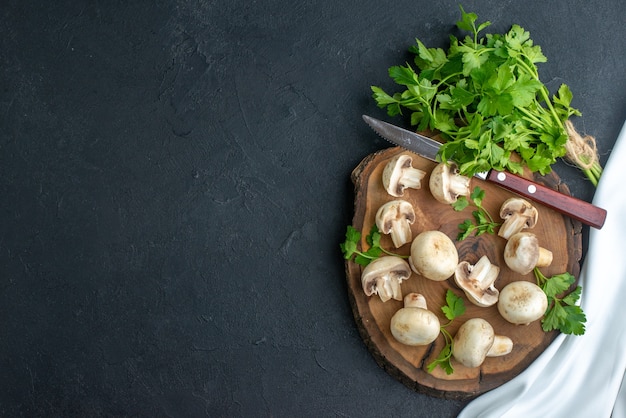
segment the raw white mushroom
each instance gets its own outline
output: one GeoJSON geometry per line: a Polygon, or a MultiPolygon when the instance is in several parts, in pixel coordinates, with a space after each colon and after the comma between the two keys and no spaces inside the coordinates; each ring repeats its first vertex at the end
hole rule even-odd
{"type": "Polygon", "coordinates": [[[436,339],[440,332],[440,323],[436,315],[427,309],[426,301],[422,294],[415,293],[408,293],[404,299],[404,307],[400,309],[392,316],[390,327],[393,337],[399,342],[407,345],[416,346],[428,345],[436,339]]]}
{"type": "Polygon", "coordinates": [[[425,177],[426,172],[412,166],[412,156],[405,154],[399,154],[387,163],[383,171],[382,178],[383,185],[385,189],[391,196],[398,197],[403,196],[406,188],[421,189],[421,180],[425,177]]]}
{"type": "Polygon", "coordinates": [[[504,221],[500,227],[498,233],[498,235],[508,240],[513,235],[523,230],[532,228],[536,225],[538,218],[538,211],[534,206],[524,199],[514,197],[508,199],[501,205],[500,216],[504,221]]]}
{"type": "Polygon", "coordinates": [[[383,234],[389,234],[395,247],[398,248],[411,241],[412,237],[411,225],[415,222],[416,217],[415,212],[411,203],[404,200],[393,200],[382,205],[378,210],[375,216],[375,221],[378,228],[383,234]]]}
{"type": "Polygon", "coordinates": [[[361,274],[362,288],[367,296],[378,294],[383,303],[392,298],[396,300],[402,300],[401,282],[408,279],[412,273],[409,264],[400,257],[392,256],[383,256],[372,261],[365,267],[361,274]]]}
{"type": "Polygon", "coordinates": [[[414,271],[428,279],[436,281],[442,281],[447,279],[453,275],[458,264],[459,257],[457,249],[451,239],[443,232],[435,230],[421,232],[413,241],[411,245],[411,254],[409,260],[409,264],[414,271]]]}
{"type": "Polygon", "coordinates": [[[552,262],[553,255],[551,251],[541,247],[535,234],[528,232],[519,232],[510,237],[507,242],[504,251],[504,258],[505,262],[510,269],[523,275],[530,273],[536,267],[542,267],[549,266],[552,262]]]}
{"type": "Polygon", "coordinates": [[[511,339],[505,336],[495,335],[494,329],[489,322],[481,318],[472,318],[461,325],[454,338],[452,348],[452,354],[455,360],[467,367],[473,368],[481,365],[484,361],[486,357],[495,357],[505,355],[511,352],[513,347],[513,343],[511,339]]]}
{"type": "Polygon", "coordinates": [[[548,300],[546,295],[541,288],[532,282],[524,281],[514,281],[505,286],[501,291],[497,306],[499,312],[504,319],[513,324],[522,325],[526,325],[539,319],[544,315],[548,306],[548,300]]]}
{"type": "Polygon", "coordinates": [[[429,182],[429,186],[431,193],[436,200],[442,203],[450,204],[456,202],[459,196],[469,196],[470,192],[470,178],[460,174],[457,165],[452,162],[447,163],[440,163],[431,171],[429,182]]]}

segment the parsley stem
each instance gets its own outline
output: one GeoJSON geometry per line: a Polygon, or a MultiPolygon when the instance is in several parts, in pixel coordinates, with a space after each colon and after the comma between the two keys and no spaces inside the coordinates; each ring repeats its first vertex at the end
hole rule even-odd
{"type": "Polygon", "coordinates": [[[407,255],[402,255],[394,253],[385,249],[381,247],[380,248],[384,253],[388,255],[397,257],[405,259],[407,259],[411,256],[407,255]]]}

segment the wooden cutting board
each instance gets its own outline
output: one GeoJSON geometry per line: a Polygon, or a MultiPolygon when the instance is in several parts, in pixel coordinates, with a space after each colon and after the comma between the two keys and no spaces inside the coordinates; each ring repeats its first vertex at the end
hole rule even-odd
{"type": "MultiPolygon", "coordinates": [[[[430,346],[418,347],[406,346],[396,341],[390,333],[391,316],[404,304],[393,299],[383,303],[377,295],[369,297],[364,294],[360,279],[362,267],[351,261],[346,261],[346,272],[349,297],[356,323],[363,340],[380,367],[403,383],[416,391],[438,397],[452,399],[469,399],[503,384],[523,371],[556,337],[556,332],[544,333],[539,320],[526,326],[516,326],[505,321],[498,312],[496,306],[481,308],[470,303],[452,278],[442,282],[430,281],[414,273],[402,286],[403,296],[412,291],[425,295],[429,309],[438,316],[442,325],[448,321],[439,309],[445,305],[445,294],[448,288],[465,299],[466,313],[447,327],[453,336],[464,321],[474,317],[482,317],[491,323],[497,334],[508,336],[514,341],[513,351],[504,357],[488,358],[479,368],[467,368],[453,360],[454,373],[447,375],[439,366],[430,374],[425,367],[434,360],[445,345],[442,334],[430,346]]],[[[355,188],[355,200],[353,226],[362,233],[361,248],[366,249],[365,238],[370,232],[377,209],[385,202],[396,199],[388,194],[383,187],[381,178],[384,167],[389,160],[402,152],[413,156],[413,166],[429,173],[423,180],[421,189],[406,189],[403,199],[413,203],[418,220],[412,225],[413,237],[425,230],[440,230],[450,237],[458,249],[460,261],[465,260],[475,263],[482,255],[487,255],[492,263],[502,268],[495,286],[500,289],[513,280],[535,281],[533,273],[523,276],[508,269],[503,259],[505,240],[496,235],[486,234],[457,242],[458,225],[471,217],[472,205],[461,212],[454,211],[450,205],[439,203],[431,195],[428,186],[428,176],[436,164],[396,146],[367,156],[353,171],[352,178],[355,188]]],[[[541,246],[551,250],[555,256],[551,266],[540,269],[548,276],[568,271],[578,278],[582,253],[581,224],[539,204],[534,204],[539,212],[538,222],[532,232],[536,234],[541,246]]],[[[478,186],[486,191],[483,206],[497,219],[500,205],[514,194],[491,184],[473,177],[471,189],[478,186]]],[[[547,176],[535,177],[535,181],[566,194],[570,191],[554,172],[547,176]]],[[[380,243],[384,248],[393,249],[390,237],[384,235],[380,243]]],[[[394,251],[400,254],[410,254],[410,243],[394,251]]]]}

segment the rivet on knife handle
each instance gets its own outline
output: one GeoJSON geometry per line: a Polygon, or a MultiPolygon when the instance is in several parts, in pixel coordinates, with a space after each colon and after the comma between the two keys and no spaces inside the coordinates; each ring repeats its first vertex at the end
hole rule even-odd
{"type": "Polygon", "coordinates": [[[502,187],[528,198],[541,203],[557,211],[581,222],[597,229],[601,229],[604,224],[607,214],[606,210],[585,201],[558,192],[542,185],[535,183],[513,174],[496,170],[492,170],[487,177],[488,181],[498,184],[502,187]]]}

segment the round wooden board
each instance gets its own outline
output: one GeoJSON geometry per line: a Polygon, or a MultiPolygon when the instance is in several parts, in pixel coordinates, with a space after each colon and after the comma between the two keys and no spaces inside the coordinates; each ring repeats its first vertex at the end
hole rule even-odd
{"type": "MultiPolygon", "coordinates": [[[[346,261],[346,270],[349,298],[359,331],[369,350],[382,368],[406,385],[419,392],[447,399],[469,399],[503,384],[523,371],[556,337],[556,332],[544,333],[538,320],[526,326],[515,326],[505,321],[498,312],[496,306],[482,308],[471,304],[452,279],[441,282],[430,281],[414,273],[402,286],[403,296],[412,291],[425,295],[429,309],[438,316],[442,324],[448,322],[439,308],[445,304],[445,294],[448,288],[465,299],[466,313],[447,327],[453,336],[464,321],[474,317],[482,317],[491,323],[497,334],[509,336],[514,342],[513,352],[503,357],[489,358],[478,368],[467,368],[453,360],[454,373],[447,375],[439,366],[430,374],[425,367],[434,360],[445,344],[441,334],[431,346],[413,347],[401,344],[392,337],[389,326],[392,315],[402,307],[402,302],[393,299],[383,303],[377,295],[368,298],[363,291],[360,278],[362,267],[351,261],[346,261]]],[[[450,205],[439,203],[430,194],[427,174],[420,189],[407,189],[402,199],[413,203],[417,218],[412,227],[413,237],[425,230],[439,230],[447,234],[455,243],[459,253],[459,259],[475,263],[483,254],[502,269],[495,285],[498,289],[515,280],[535,281],[533,273],[523,276],[508,269],[503,259],[504,240],[496,235],[486,234],[457,242],[458,225],[471,217],[472,205],[461,212],[454,211],[450,205]]],[[[397,154],[406,153],[413,156],[413,166],[430,173],[436,164],[396,146],[367,156],[352,173],[352,180],[355,186],[355,201],[353,226],[362,233],[361,248],[368,248],[365,239],[371,229],[377,209],[386,202],[395,199],[384,190],[381,178],[384,165],[397,154]]],[[[539,204],[534,204],[539,212],[539,220],[532,232],[538,236],[540,244],[554,253],[552,266],[542,268],[542,272],[548,276],[568,271],[578,278],[582,253],[581,224],[539,204]]],[[[493,216],[498,217],[500,205],[514,194],[474,177],[470,188],[478,186],[485,190],[483,205],[493,216]]],[[[555,173],[534,180],[568,195],[570,191],[555,173]]],[[[380,243],[384,248],[393,249],[390,238],[384,235],[380,243]]],[[[394,251],[400,254],[409,254],[410,243],[394,251]]]]}

